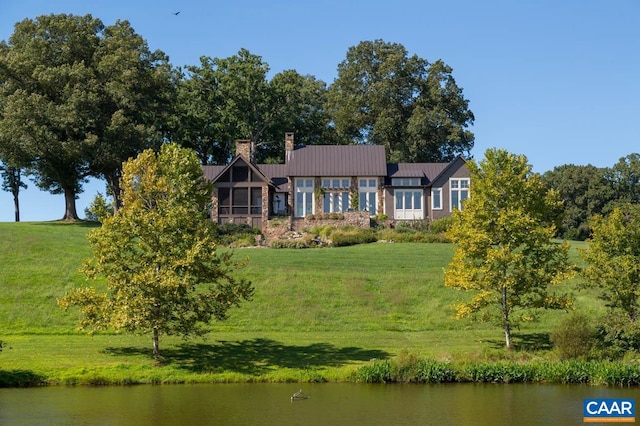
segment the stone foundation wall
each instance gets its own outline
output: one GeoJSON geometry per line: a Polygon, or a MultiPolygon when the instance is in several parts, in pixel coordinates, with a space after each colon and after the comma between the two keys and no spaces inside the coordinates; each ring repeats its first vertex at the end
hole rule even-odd
{"type": "Polygon", "coordinates": [[[350,212],[328,214],[310,215],[304,218],[293,218],[292,230],[300,231],[317,226],[352,226],[362,228],[371,228],[371,220],[368,212],[364,211],[348,211],[350,212]],[[331,217],[339,216],[339,218],[331,218],[331,217]]]}
{"type": "Polygon", "coordinates": [[[267,221],[265,226],[263,223],[262,235],[263,234],[266,241],[268,242],[274,239],[277,239],[291,231],[290,217],[279,217],[267,221]]]}

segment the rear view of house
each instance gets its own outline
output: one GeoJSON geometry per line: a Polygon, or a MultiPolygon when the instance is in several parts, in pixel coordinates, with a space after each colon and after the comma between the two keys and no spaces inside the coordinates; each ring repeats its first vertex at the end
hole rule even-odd
{"type": "Polygon", "coordinates": [[[469,171],[463,158],[459,156],[449,163],[386,163],[385,147],[377,145],[319,145],[294,147],[294,133],[286,133],[285,138],[285,164],[255,164],[253,160],[253,148],[250,141],[241,140],[236,142],[236,154],[227,166],[203,166],[205,177],[214,183],[211,218],[219,223],[245,223],[263,230],[270,219],[275,217],[286,218],[290,230],[304,228],[309,217],[324,217],[343,218],[347,223],[369,227],[369,218],[385,216],[393,222],[408,220],[433,220],[450,215],[454,209],[462,209],[464,200],[469,196],[470,186],[469,171]]]}

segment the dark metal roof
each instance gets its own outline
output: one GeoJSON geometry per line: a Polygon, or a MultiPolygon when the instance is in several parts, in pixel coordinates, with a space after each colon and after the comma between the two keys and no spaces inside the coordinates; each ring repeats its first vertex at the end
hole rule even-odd
{"type": "Polygon", "coordinates": [[[428,183],[432,181],[447,167],[449,163],[389,163],[387,166],[387,176],[390,178],[414,177],[426,178],[428,183]]]}
{"type": "Polygon", "coordinates": [[[287,166],[283,164],[258,164],[257,166],[264,175],[269,178],[276,188],[277,192],[288,192],[287,166]]]}
{"type": "MultiPolygon", "coordinates": [[[[316,145],[297,148],[293,151],[288,164],[251,164],[255,168],[274,185],[277,192],[287,192],[289,188],[288,177],[314,176],[334,176],[338,177],[361,176],[385,176],[388,185],[392,178],[421,178],[422,184],[429,185],[450,167],[454,167],[460,161],[464,161],[460,156],[449,163],[386,163],[384,146],[374,145],[316,145]]],[[[203,172],[208,180],[215,181],[223,171],[233,163],[236,158],[228,165],[202,166],[203,172]]]]}
{"type": "Polygon", "coordinates": [[[384,146],[378,145],[313,145],[298,148],[293,151],[287,165],[289,176],[385,176],[387,172],[385,150],[384,146]]]}
{"type": "Polygon", "coordinates": [[[213,181],[226,167],[227,166],[219,165],[204,165],[206,166],[202,166],[202,168],[205,178],[209,181],[213,181]]]}

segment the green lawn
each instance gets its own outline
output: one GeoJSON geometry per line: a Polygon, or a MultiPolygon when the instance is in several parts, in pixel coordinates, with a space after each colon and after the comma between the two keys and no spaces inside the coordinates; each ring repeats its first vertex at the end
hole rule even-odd
{"type": "MultiPolygon", "coordinates": [[[[150,337],[107,334],[88,336],[77,331],[77,312],[62,312],[55,301],[71,288],[86,284],[78,269],[90,252],[85,236],[91,225],[52,223],[0,223],[0,338],[8,344],[0,355],[0,374],[31,374],[50,383],[65,383],[281,380],[314,380],[318,375],[327,380],[346,380],[353,368],[375,358],[390,358],[403,351],[440,359],[476,358],[501,351],[503,336],[500,328],[487,324],[453,320],[450,303],[469,296],[443,286],[443,269],[451,259],[453,247],[447,244],[405,244],[379,243],[349,247],[299,250],[250,248],[234,250],[238,258],[248,258],[248,265],[238,272],[252,281],[255,287],[254,300],[231,312],[228,321],[214,324],[212,332],[206,338],[186,341],[175,337],[165,337],[160,341],[165,362],[158,367],[151,358],[150,337]]],[[[540,322],[528,324],[515,332],[515,342],[521,350],[520,356],[547,356],[550,349],[548,335],[565,312],[541,312],[540,322]]],[[[596,313],[604,309],[592,292],[578,291],[575,279],[560,286],[576,296],[576,309],[596,313]]]]}

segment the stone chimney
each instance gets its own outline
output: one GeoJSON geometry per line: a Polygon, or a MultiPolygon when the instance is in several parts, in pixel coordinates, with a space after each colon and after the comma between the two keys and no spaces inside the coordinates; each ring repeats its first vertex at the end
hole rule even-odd
{"type": "Polygon", "coordinates": [[[286,132],[285,135],[285,163],[288,163],[291,159],[294,148],[294,133],[292,132],[286,132]]]}
{"type": "Polygon", "coordinates": [[[249,140],[235,140],[236,148],[236,155],[240,155],[244,157],[247,161],[253,161],[253,155],[252,142],[249,140]]]}

